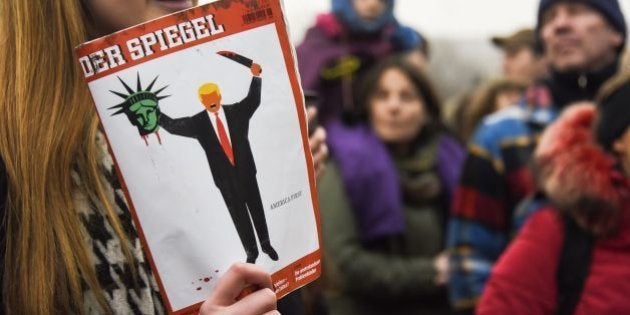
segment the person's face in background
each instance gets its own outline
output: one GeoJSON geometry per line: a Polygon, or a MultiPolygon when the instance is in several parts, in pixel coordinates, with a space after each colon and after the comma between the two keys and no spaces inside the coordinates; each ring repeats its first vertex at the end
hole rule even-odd
{"type": "Polygon", "coordinates": [[[521,47],[519,48],[505,49],[502,68],[504,77],[527,85],[530,85],[538,79],[542,78],[546,73],[547,63],[543,57],[539,56],[531,49],[527,47],[521,47]]]}
{"type": "Polygon", "coordinates": [[[368,21],[372,21],[376,19],[386,11],[387,5],[387,0],[352,0],[354,9],[358,16],[362,19],[368,21]]]}
{"type": "Polygon", "coordinates": [[[622,135],[613,144],[613,150],[617,155],[624,171],[625,175],[630,178],[630,127],[628,127],[622,135]]]}
{"type": "Polygon", "coordinates": [[[83,1],[87,9],[87,16],[91,37],[97,37],[116,31],[181,10],[187,9],[197,4],[197,0],[90,0],[83,1]]]}
{"type": "Polygon", "coordinates": [[[404,144],[409,143],[417,137],[426,120],[425,106],[421,96],[409,78],[400,70],[395,68],[391,68],[383,72],[375,90],[369,100],[369,105],[368,109],[372,126],[378,137],[387,143],[398,144],[404,144]]]}
{"type": "Polygon", "coordinates": [[[549,61],[554,68],[559,71],[597,71],[614,61],[618,47],[623,43],[622,35],[613,29],[599,12],[584,4],[574,3],[559,3],[546,10],[541,19],[540,32],[549,61]]]}

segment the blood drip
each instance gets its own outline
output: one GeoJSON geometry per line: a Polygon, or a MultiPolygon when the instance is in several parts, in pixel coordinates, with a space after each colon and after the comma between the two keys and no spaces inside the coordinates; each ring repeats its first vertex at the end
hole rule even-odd
{"type": "Polygon", "coordinates": [[[160,138],[159,131],[155,131],[155,133],[157,137],[159,144],[162,145],[161,136],[160,138]]]}

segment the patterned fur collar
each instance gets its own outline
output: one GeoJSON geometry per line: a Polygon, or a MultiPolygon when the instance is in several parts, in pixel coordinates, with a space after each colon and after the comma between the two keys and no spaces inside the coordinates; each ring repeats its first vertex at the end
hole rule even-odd
{"type": "Polygon", "coordinates": [[[579,224],[595,234],[600,235],[612,233],[618,225],[622,208],[628,204],[629,189],[628,180],[619,169],[615,158],[604,151],[594,140],[592,126],[596,118],[595,106],[584,104],[570,106],[555,123],[548,127],[541,139],[534,156],[535,168],[539,187],[545,192],[555,206],[574,217],[579,224]]]}

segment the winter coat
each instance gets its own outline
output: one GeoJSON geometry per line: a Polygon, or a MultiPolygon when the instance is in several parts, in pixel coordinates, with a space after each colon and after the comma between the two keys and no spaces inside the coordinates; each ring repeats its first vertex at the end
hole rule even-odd
{"type": "MultiPolygon", "coordinates": [[[[359,216],[361,212],[351,206],[338,169],[332,162],[318,182],[324,247],[325,298],[332,314],[448,314],[449,310],[445,287],[437,286],[434,281],[436,273],[432,260],[444,249],[443,237],[445,217],[448,210],[449,179],[440,170],[439,150],[440,136],[417,150],[411,157],[394,159],[399,175],[399,182],[403,196],[403,218],[405,225],[404,232],[400,235],[384,237],[368,242],[363,241],[360,236],[359,216]]],[[[458,169],[461,161],[451,161],[452,169],[458,169]]]]}
{"type": "Polygon", "coordinates": [[[553,122],[562,108],[576,101],[593,99],[602,83],[614,75],[617,70],[617,61],[594,73],[562,73],[552,72],[551,77],[540,85],[532,87],[526,92],[526,97],[517,104],[488,116],[477,129],[468,148],[468,152],[463,168],[461,178],[454,197],[447,241],[451,256],[451,272],[449,280],[449,294],[452,302],[457,309],[472,310],[480,297],[494,264],[524,220],[536,208],[524,209],[520,213],[516,207],[522,199],[535,192],[536,188],[531,171],[529,167],[531,154],[536,147],[538,138],[544,129],[553,122]]]}
{"type": "Polygon", "coordinates": [[[613,232],[597,238],[594,244],[588,274],[585,279],[583,289],[574,314],[630,314],[630,303],[627,296],[630,291],[630,215],[629,183],[627,178],[620,173],[613,157],[607,154],[594,142],[591,126],[595,118],[595,108],[589,105],[578,105],[569,109],[544,134],[535,155],[540,186],[549,198],[549,205],[535,213],[525,224],[521,232],[501,257],[493,270],[478,308],[478,314],[555,314],[558,306],[558,285],[556,279],[564,236],[564,214],[576,219],[592,231],[598,231],[598,220],[585,221],[579,219],[596,212],[597,217],[613,217],[615,222],[613,232]]]}

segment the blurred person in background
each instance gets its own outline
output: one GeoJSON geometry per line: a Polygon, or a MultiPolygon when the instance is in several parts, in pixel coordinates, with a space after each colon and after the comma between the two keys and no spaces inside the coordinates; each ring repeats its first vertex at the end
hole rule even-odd
{"type": "Polygon", "coordinates": [[[491,42],[503,52],[502,73],[503,77],[529,86],[545,78],[548,73],[548,63],[543,53],[537,48],[535,31],[531,29],[522,29],[506,36],[496,36],[491,38],[491,42]]]}
{"type": "MultiPolygon", "coordinates": [[[[74,53],[76,46],[91,39],[196,5],[196,1],[143,1],[79,0],[48,1],[13,0],[0,2],[0,40],[5,46],[0,52],[0,203],[0,274],[2,282],[0,313],[19,314],[165,314],[165,309],[158,287],[146,258],[115,170],[115,166],[101,131],[93,102],[74,53]]],[[[201,306],[200,314],[276,314],[276,298],[269,273],[251,264],[234,264],[220,279],[213,292],[201,306]],[[239,292],[250,285],[257,289],[251,294],[238,301],[239,292]]],[[[325,135],[320,127],[309,140],[318,171],[326,156],[325,135]]],[[[291,295],[279,303],[296,300],[291,295]]]]}
{"type": "MultiPolygon", "coordinates": [[[[464,312],[472,312],[483,290],[494,263],[507,245],[516,228],[525,219],[516,216],[514,210],[517,203],[536,189],[531,172],[527,166],[539,134],[557,117],[559,111],[572,102],[593,99],[603,82],[614,75],[619,65],[620,53],[625,45],[626,23],[617,0],[584,0],[578,1],[540,0],[536,35],[550,63],[550,77],[541,84],[529,88],[524,98],[514,105],[499,111],[485,118],[473,137],[463,169],[459,186],[455,194],[448,234],[451,274],[449,286],[451,299],[456,308],[464,312]]],[[[526,216],[531,211],[524,211],[522,216],[526,216]]]]}
{"type": "Polygon", "coordinates": [[[319,121],[326,130],[330,155],[334,159],[352,208],[370,212],[376,212],[385,209],[396,212],[402,211],[403,205],[399,197],[401,193],[397,175],[385,146],[365,123],[354,101],[357,86],[364,74],[377,62],[397,51],[410,51],[423,44],[422,37],[414,30],[398,23],[393,15],[394,0],[332,0],[332,12],[318,16],[315,25],[307,31],[304,40],[296,49],[303,88],[317,92],[319,99],[319,121]],[[367,156],[362,167],[357,167],[354,156],[367,156]]]}
{"type": "MultiPolygon", "coordinates": [[[[443,237],[451,192],[456,183],[464,153],[458,142],[445,133],[440,120],[440,103],[429,80],[401,56],[396,56],[378,65],[367,74],[357,95],[357,103],[363,106],[366,120],[380,143],[385,146],[388,159],[397,176],[397,184],[402,194],[393,196],[403,207],[395,209],[381,207],[359,208],[353,206],[350,195],[356,193],[344,186],[336,160],[332,159],[318,183],[325,255],[326,281],[325,298],[331,314],[448,314],[449,310],[446,288],[447,265],[443,237]]],[[[367,168],[371,173],[380,171],[370,169],[372,156],[363,154],[358,150],[347,158],[353,160],[357,168],[367,168]]],[[[371,186],[369,181],[364,183],[368,194],[381,194],[380,186],[371,186]]]]}
{"type": "Polygon", "coordinates": [[[409,51],[422,44],[422,38],[419,33],[408,27],[399,24],[394,17],[394,0],[332,0],[332,12],[318,15],[314,26],[307,31],[303,41],[296,49],[302,84],[305,89],[317,92],[320,98],[319,119],[325,127],[332,121],[341,119],[342,115],[351,120],[356,111],[353,101],[353,91],[361,77],[372,65],[396,51],[409,51]]]}
{"type": "Polygon", "coordinates": [[[545,205],[532,215],[516,238],[498,261],[488,282],[478,309],[478,314],[630,314],[630,302],[627,297],[630,287],[630,179],[630,73],[624,73],[605,85],[598,99],[597,109],[592,103],[572,106],[544,132],[534,156],[537,179],[540,188],[546,197],[545,205]]]}
{"type": "MultiPolygon", "coordinates": [[[[513,92],[520,89],[514,89],[515,85],[528,87],[546,78],[548,73],[548,63],[543,55],[537,47],[534,30],[528,29],[521,29],[512,34],[505,36],[496,36],[491,38],[491,42],[503,52],[502,71],[500,78],[483,84],[466,93],[459,98],[447,102],[447,106],[445,119],[450,129],[456,134],[461,141],[466,142],[470,139],[479,122],[487,115],[496,110],[495,102],[514,104],[516,100],[513,92]]],[[[515,97],[520,98],[522,94],[515,97]]]]}
{"type": "Polygon", "coordinates": [[[495,112],[503,109],[516,103],[523,95],[526,85],[514,80],[506,79],[498,79],[487,83],[477,89],[467,105],[463,110],[462,114],[462,120],[459,137],[464,142],[468,142],[479,124],[485,117],[495,112]]]}

